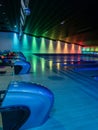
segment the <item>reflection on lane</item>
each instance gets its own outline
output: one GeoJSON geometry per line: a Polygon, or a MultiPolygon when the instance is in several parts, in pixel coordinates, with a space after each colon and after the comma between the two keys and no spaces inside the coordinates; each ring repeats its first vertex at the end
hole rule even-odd
{"type": "Polygon", "coordinates": [[[72,68],[78,66],[78,67],[82,66],[95,64],[95,66],[98,62],[98,58],[96,56],[95,58],[90,56],[80,55],[53,55],[49,54],[48,56],[48,54],[46,55],[42,54],[44,55],[37,54],[39,55],[32,55],[26,56],[28,61],[30,61],[31,65],[31,71],[35,74],[41,73],[43,74],[47,73],[47,69],[51,72],[55,67],[59,70],[63,68],[63,69],[67,70],[66,69],[72,68]]]}
{"type": "MultiPolygon", "coordinates": [[[[43,73],[44,74],[47,70],[47,61],[43,58],[39,57],[35,55],[30,55],[32,56],[26,56],[28,61],[30,61],[31,65],[31,72],[33,72],[35,74],[39,73],[43,73]]],[[[50,66],[51,66],[51,65],[50,64],[50,66]]]]}

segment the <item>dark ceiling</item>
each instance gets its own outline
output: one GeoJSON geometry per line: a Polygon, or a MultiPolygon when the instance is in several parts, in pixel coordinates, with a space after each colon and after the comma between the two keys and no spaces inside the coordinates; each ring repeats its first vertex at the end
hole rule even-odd
{"type": "MultiPolygon", "coordinates": [[[[82,45],[87,45],[94,46],[98,45],[98,2],[94,0],[68,0],[30,0],[29,2],[29,6],[31,13],[30,15],[26,17],[26,20],[23,28],[23,32],[27,34],[34,35],[32,36],[44,37],[55,40],[59,40],[64,41],[70,43],[74,43],[82,45]]],[[[12,31],[19,32],[20,18],[20,9],[21,5],[20,0],[0,0],[0,31],[12,31]]]]}

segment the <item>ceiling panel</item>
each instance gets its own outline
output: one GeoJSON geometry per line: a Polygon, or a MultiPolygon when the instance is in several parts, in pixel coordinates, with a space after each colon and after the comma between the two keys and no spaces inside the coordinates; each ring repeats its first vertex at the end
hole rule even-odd
{"type": "MultiPolygon", "coordinates": [[[[69,43],[73,43],[83,45],[96,45],[94,46],[98,45],[98,15],[97,0],[90,1],[86,0],[77,0],[59,0],[61,1],[53,0],[30,0],[29,2],[29,6],[31,13],[30,15],[26,17],[26,20],[23,28],[23,32],[30,35],[40,37],[44,37],[55,40],[59,40],[64,41],[69,43]]],[[[20,11],[21,5],[20,0],[0,0],[0,30],[3,31],[11,31],[18,32],[19,34],[20,16],[20,11]]]]}

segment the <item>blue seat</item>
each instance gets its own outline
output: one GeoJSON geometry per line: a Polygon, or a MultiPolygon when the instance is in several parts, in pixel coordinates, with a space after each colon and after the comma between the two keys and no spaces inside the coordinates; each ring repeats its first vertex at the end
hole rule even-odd
{"type": "Polygon", "coordinates": [[[47,88],[38,84],[27,82],[23,82],[13,81],[9,84],[8,89],[6,93],[3,98],[1,105],[2,109],[3,107],[18,106],[23,106],[29,109],[30,113],[29,117],[28,118],[24,124],[18,129],[20,130],[27,130],[27,129],[39,126],[46,122],[49,116],[49,114],[52,108],[54,101],[54,96],[52,92],[47,88]]]}
{"type": "Polygon", "coordinates": [[[29,73],[31,66],[29,62],[21,60],[16,60],[14,64],[14,70],[15,74],[25,74],[29,73]]]}

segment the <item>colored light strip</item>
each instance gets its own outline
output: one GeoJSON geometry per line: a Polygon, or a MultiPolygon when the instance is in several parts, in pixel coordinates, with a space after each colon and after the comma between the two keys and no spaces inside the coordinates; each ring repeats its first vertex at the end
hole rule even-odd
{"type": "Polygon", "coordinates": [[[40,49],[40,53],[46,53],[46,46],[45,39],[43,38],[41,38],[41,44],[40,49]]]}
{"type": "Polygon", "coordinates": [[[70,53],[75,53],[75,44],[71,44],[71,49],[70,53]]]}
{"type": "Polygon", "coordinates": [[[38,51],[36,39],[36,37],[33,37],[32,40],[32,47],[31,45],[32,51],[33,53],[37,53],[38,51]]]}
{"type": "Polygon", "coordinates": [[[48,53],[54,53],[53,42],[54,41],[50,40],[49,43],[48,53]]]}
{"type": "Polygon", "coordinates": [[[19,48],[19,43],[18,36],[15,32],[13,38],[13,45],[12,43],[13,47],[14,50],[18,50],[19,48]]]}
{"type": "Polygon", "coordinates": [[[61,46],[60,41],[57,41],[56,52],[57,53],[61,53],[61,46]]]}
{"type": "Polygon", "coordinates": [[[66,42],[64,45],[63,53],[68,53],[68,44],[66,42]]]}
{"type": "Polygon", "coordinates": [[[23,47],[24,49],[28,49],[29,48],[28,43],[27,35],[25,33],[23,36],[23,47]]]}

